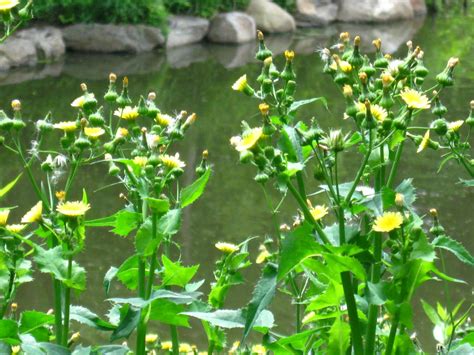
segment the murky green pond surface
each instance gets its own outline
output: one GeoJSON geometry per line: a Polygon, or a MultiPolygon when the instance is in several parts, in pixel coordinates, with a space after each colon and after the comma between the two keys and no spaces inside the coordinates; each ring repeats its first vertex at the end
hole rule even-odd
{"type": "MultiPolygon", "coordinates": [[[[159,105],[165,113],[183,109],[198,113],[199,119],[179,149],[190,170],[183,177],[185,183],[191,182],[193,171],[203,149],[208,149],[214,168],[214,175],[203,198],[185,212],[184,222],[178,240],[182,245],[181,256],[185,264],[201,264],[199,277],[211,281],[213,264],[219,254],[212,245],[219,240],[239,242],[250,236],[264,237],[272,228],[261,188],[252,180],[254,171],[251,167],[239,165],[237,156],[228,143],[231,136],[238,133],[241,119],[255,120],[257,109],[255,102],[231,91],[230,86],[243,72],[254,78],[261,68],[252,60],[256,44],[252,43],[241,46],[213,46],[202,44],[139,56],[67,54],[63,61],[42,67],[0,75],[0,106],[5,108],[14,97],[22,100],[26,117],[39,119],[50,109],[56,121],[73,119],[74,112],[69,104],[79,93],[79,84],[85,80],[93,92],[100,93],[106,89],[108,72],[129,76],[133,97],[152,90],[157,92],[159,105]]],[[[381,37],[388,52],[404,56],[406,40],[411,39],[425,51],[425,62],[434,74],[442,70],[449,56],[461,57],[461,65],[456,70],[456,86],[446,91],[444,102],[449,108],[449,119],[467,118],[469,101],[474,98],[474,27],[472,14],[441,17],[379,26],[341,25],[296,34],[268,38],[268,46],[278,54],[277,62],[283,62],[281,54],[285,48],[294,48],[297,54],[296,67],[299,78],[298,99],[325,95],[329,100],[329,112],[315,105],[301,112],[302,117],[316,116],[323,126],[351,128],[349,123],[342,121],[342,100],[333,83],[321,72],[322,66],[315,49],[333,45],[341,29],[361,34],[368,47],[373,38],[381,37]]],[[[449,235],[461,241],[472,251],[474,216],[473,192],[457,184],[459,175],[468,178],[457,164],[449,164],[438,174],[439,152],[428,151],[417,155],[415,146],[409,145],[404,158],[405,168],[399,178],[412,177],[420,195],[417,204],[420,213],[437,206],[449,235]]],[[[102,288],[103,276],[110,266],[117,266],[133,252],[132,239],[122,239],[103,230],[89,232],[84,252],[78,258],[88,272],[88,290],[74,298],[74,303],[85,306],[100,314],[105,314],[109,306],[102,288]]],[[[89,218],[111,214],[122,207],[117,186],[93,192],[113,182],[104,169],[96,165],[86,169],[77,181],[77,196],[83,187],[87,189],[93,208],[89,218]]],[[[419,298],[445,301],[442,282],[432,282],[422,287],[415,301],[415,330],[428,351],[434,350],[430,324],[421,309],[419,298]]],[[[20,289],[18,300],[21,308],[46,311],[51,307],[52,289],[48,276],[38,275],[38,280],[20,289]]],[[[20,206],[15,213],[18,217],[36,201],[25,178],[3,203],[20,206]]],[[[246,274],[248,282],[232,291],[227,307],[241,307],[249,300],[252,282],[258,277],[259,270],[251,267],[246,274]]],[[[293,310],[285,297],[279,297],[273,307],[280,332],[290,331],[293,324],[293,310]]],[[[0,149],[0,186],[21,171],[20,165],[0,149]]],[[[448,256],[448,273],[473,285],[472,271],[448,256]]],[[[472,301],[472,286],[451,284],[449,288],[453,300],[465,299],[472,301]]],[[[205,340],[199,324],[194,323],[195,328],[183,332],[183,339],[204,346],[205,340]]],[[[358,159],[349,154],[344,162],[344,173],[349,180],[358,164],[358,159]]],[[[106,342],[107,336],[83,330],[83,340],[88,343],[106,342]]],[[[283,206],[281,220],[290,224],[295,205],[288,203],[283,206]]],[[[111,291],[114,296],[127,294],[118,286],[111,291]]],[[[167,329],[152,328],[167,339],[167,329]]],[[[317,186],[311,182],[313,191],[317,186]]]]}

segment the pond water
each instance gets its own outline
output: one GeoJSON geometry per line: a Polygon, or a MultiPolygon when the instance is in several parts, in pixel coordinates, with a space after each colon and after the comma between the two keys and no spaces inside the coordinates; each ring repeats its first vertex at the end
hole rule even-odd
{"type": "MultiPolygon", "coordinates": [[[[253,61],[255,43],[238,46],[216,46],[201,44],[160,52],[135,56],[123,55],[89,55],[68,53],[62,62],[0,75],[0,107],[7,107],[12,99],[22,99],[25,116],[38,120],[51,110],[55,120],[70,120],[75,111],[68,104],[80,94],[78,85],[84,81],[96,94],[105,91],[109,72],[130,76],[132,97],[152,90],[157,92],[159,107],[165,112],[184,109],[198,114],[199,118],[180,147],[181,155],[190,169],[183,178],[185,183],[189,182],[202,150],[208,149],[214,168],[213,177],[203,198],[186,211],[182,230],[177,239],[182,243],[181,256],[185,264],[200,264],[199,277],[211,281],[213,264],[219,256],[213,245],[218,239],[237,243],[251,236],[263,237],[273,229],[260,186],[252,181],[254,169],[238,164],[238,157],[229,144],[229,138],[237,133],[242,119],[252,120],[257,112],[255,102],[231,91],[230,87],[236,78],[246,72],[250,78],[257,76],[261,67],[253,61]]],[[[447,90],[444,101],[450,110],[449,119],[467,118],[469,101],[474,99],[474,31],[472,11],[470,15],[456,15],[378,26],[356,25],[342,25],[268,38],[268,45],[278,56],[276,62],[283,63],[282,52],[289,47],[296,51],[296,69],[299,77],[298,98],[324,96],[329,99],[329,112],[316,105],[304,109],[301,118],[316,116],[323,126],[341,126],[350,130],[350,123],[342,121],[342,99],[335,86],[321,71],[322,65],[315,50],[334,44],[339,32],[345,30],[360,34],[367,45],[376,37],[381,37],[387,51],[403,56],[406,49],[404,43],[410,38],[425,51],[426,65],[436,73],[442,70],[449,56],[460,56],[461,64],[456,70],[456,86],[447,90]]],[[[453,162],[438,174],[439,152],[428,151],[416,155],[416,148],[409,144],[404,157],[405,169],[398,179],[412,176],[419,193],[418,208],[421,214],[436,206],[448,233],[472,250],[474,217],[473,206],[474,190],[464,188],[457,184],[459,176],[467,178],[463,170],[453,162]]],[[[88,271],[88,289],[73,301],[104,316],[108,307],[102,287],[103,276],[110,266],[117,266],[133,252],[132,240],[114,236],[103,229],[89,232],[84,252],[79,256],[79,261],[88,271]]],[[[87,189],[93,207],[89,218],[101,217],[122,207],[117,187],[94,191],[113,182],[104,169],[95,165],[86,169],[77,181],[77,197],[83,187],[87,189]]],[[[430,324],[420,307],[419,298],[445,301],[442,283],[433,282],[421,288],[415,301],[415,328],[421,342],[429,352],[434,350],[430,324]]],[[[17,296],[20,308],[47,311],[51,306],[52,290],[48,276],[38,275],[39,280],[22,288],[17,296]]],[[[37,201],[24,178],[3,203],[21,206],[13,215],[19,216],[37,201]]],[[[252,282],[258,278],[259,269],[252,267],[245,273],[248,283],[232,291],[227,307],[242,307],[249,300],[252,282]]],[[[281,333],[293,328],[293,310],[286,299],[280,296],[272,307],[281,333]]],[[[1,149],[0,187],[16,175],[22,168],[1,149]]],[[[473,283],[472,271],[448,256],[448,274],[463,279],[469,284],[473,283]]],[[[452,283],[449,287],[452,300],[472,299],[471,286],[452,283]]],[[[182,339],[203,346],[205,341],[199,324],[194,324],[196,328],[183,332],[182,339]]],[[[84,343],[106,342],[107,336],[81,329],[84,343]]],[[[344,161],[343,170],[348,180],[359,162],[350,156],[344,161]]],[[[290,224],[295,205],[288,203],[283,206],[281,220],[290,224]]],[[[112,288],[112,296],[125,295],[126,291],[117,286],[112,288]]],[[[167,330],[151,327],[167,339],[167,330]]],[[[428,117],[421,117],[420,122],[428,122],[428,117]]]]}

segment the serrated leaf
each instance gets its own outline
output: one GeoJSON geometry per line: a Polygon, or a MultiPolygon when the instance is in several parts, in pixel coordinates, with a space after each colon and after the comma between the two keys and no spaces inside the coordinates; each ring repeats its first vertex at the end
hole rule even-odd
{"type": "Polygon", "coordinates": [[[325,253],[323,254],[325,259],[328,264],[328,266],[335,274],[339,274],[343,272],[347,271],[351,272],[354,276],[360,280],[365,281],[366,277],[365,270],[361,263],[356,259],[352,257],[346,256],[337,255],[325,253]]]}
{"type": "Polygon", "coordinates": [[[156,213],[166,213],[169,209],[170,208],[170,204],[168,199],[159,199],[148,197],[144,199],[147,201],[148,205],[152,211],[153,210],[156,213]]]}
{"type": "Polygon", "coordinates": [[[112,266],[113,267],[110,267],[106,274],[105,274],[103,282],[103,285],[106,296],[110,295],[109,294],[110,286],[113,279],[115,278],[118,271],[118,269],[117,268],[112,266]]]}
{"type": "Polygon", "coordinates": [[[104,320],[100,319],[100,317],[86,308],[81,306],[70,306],[70,319],[74,320],[80,323],[96,329],[101,330],[107,331],[116,329],[116,326],[104,320]]]}
{"type": "Polygon", "coordinates": [[[149,316],[151,320],[155,320],[167,324],[174,325],[178,326],[189,327],[188,316],[184,315],[183,313],[185,309],[183,305],[179,305],[165,299],[158,299],[151,302],[150,307],[150,311],[149,316]]]}
{"type": "Polygon", "coordinates": [[[157,224],[157,232],[163,236],[176,234],[179,230],[181,224],[182,214],[182,209],[172,209],[160,218],[157,224]]]}
{"type": "Polygon", "coordinates": [[[142,256],[149,256],[153,254],[159,245],[162,239],[163,235],[158,233],[153,237],[153,230],[152,221],[149,217],[140,227],[137,232],[135,239],[135,247],[138,254],[142,256]]]}
{"type": "MultiPolygon", "coordinates": [[[[183,314],[206,321],[215,326],[228,329],[239,328],[244,328],[245,324],[245,319],[243,310],[239,309],[240,310],[219,310],[212,312],[184,312],[183,314]]],[[[273,316],[271,312],[267,310],[263,310],[256,321],[254,327],[267,328],[273,327],[273,316]]]]}
{"type": "Polygon", "coordinates": [[[293,102],[288,110],[288,114],[295,112],[301,107],[305,105],[310,104],[314,102],[321,101],[321,102],[327,110],[328,106],[326,98],[322,97],[315,97],[317,98],[306,99],[293,102]]]}
{"type": "Polygon", "coordinates": [[[3,319],[4,320],[0,320],[0,342],[4,342],[11,345],[15,345],[20,344],[19,332],[18,325],[15,321],[11,320],[3,319]]]}
{"type": "Polygon", "coordinates": [[[342,355],[346,354],[346,351],[349,346],[350,342],[350,325],[344,322],[339,318],[337,318],[331,327],[329,333],[328,354],[338,355],[342,355]]]}
{"type": "Polygon", "coordinates": [[[164,254],[162,257],[162,261],[164,269],[164,274],[162,284],[165,286],[174,286],[185,287],[188,283],[195,275],[199,267],[199,265],[188,267],[181,266],[179,263],[174,263],[167,257],[164,254]]]}
{"type": "Polygon", "coordinates": [[[425,235],[423,233],[418,239],[417,241],[413,243],[413,249],[410,255],[411,260],[412,259],[418,259],[430,262],[434,260],[436,258],[436,254],[435,253],[434,248],[428,241],[425,235]]]}
{"type": "Polygon", "coordinates": [[[137,326],[140,319],[140,311],[135,309],[128,305],[126,305],[120,309],[121,318],[120,322],[117,327],[113,332],[111,336],[111,342],[122,338],[128,338],[129,336],[137,326]]]}
{"type": "Polygon", "coordinates": [[[474,267],[474,258],[464,246],[459,242],[445,235],[441,235],[436,238],[432,241],[432,245],[437,248],[445,249],[454,254],[460,261],[474,267]]]}
{"type": "Polygon", "coordinates": [[[29,333],[37,329],[49,324],[53,324],[55,319],[53,315],[50,315],[42,312],[34,311],[26,311],[21,314],[19,330],[20,333],[29,333]]]}
{"type": "Polygon", "coordinates": [[[211,175],[211,169],[207,169],[203,175],[201,176],[190,185],[187,186],[181,190],[180,200],[180,204],[182,208],[183,208],[195,202],[203,193],[211,175]]]}

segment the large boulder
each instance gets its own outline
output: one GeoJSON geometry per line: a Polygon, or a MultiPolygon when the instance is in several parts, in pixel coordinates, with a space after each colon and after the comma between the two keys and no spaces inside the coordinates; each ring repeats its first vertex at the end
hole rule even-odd
{"type": "Polygon", "coordinates": [[[205,37],[208,32],[210,23],[207,19],[189,16],[171,16],[169,26],[169,31],[166,43],[167,48],[180,46],[200,42],[205,37]]]}
{"type": "Polygon", "coordinates": [[[274,33],[293,32],[296,28],[295,19],[287,12],[279,6],[269,0],[251,0],[246,11],[249,15],[253,17],[256,23],[257,28],[265,32],[274,33]]]}
{"type": "Polygon", "coordinates": [[[425,0],[411,0],[411,4],[413,8],[415,16],[422,16],[426,15],[427,11],[427,8],[425,0]]]}
{"type": "Polygon", "coordinates": [[[164,44],[164,37],[160,29],[152,26],[142,25],[123,25],[101,24],[77,24],[68,26],[63,29],[63,37],[67,48],[75,51],[107,53],[126,52],[136,53],[139,52],[149,51],[164,44]]]}
{"type": "Polygon", "coordinates": [[[36,64],[38,60],[35,44],[32,40],[19,38],[15,36],[11,36],[13,37],[8,38],[4,43],[0,45],[0,70],[7,70],[12,67],[27,66],[32,66],[36,64]]]}
{"type": "Polygon", "coordinates": [[[325,26],[330,23],[335,21],[337,17],[338,13],[338,5],[334,3],[319,3],[314,0],[296,0],[296,10],[294,16],[298,27],[316,27],[325,26]]]}
{"type": "Polygon", "coordinates": [[[54,61],[65,55],[65,43],[64,43],[61,31],[57,28],[49,26],[44,27],[35,27],[23,30],[17,33],[16,37],[19,38],[32,41],[35,46],[38,58],[47,61],[54,61]]]}
{"type": "Polygon", "coordinates": [[[381,22],[405,19],[410,19],[414,17],[414,11],[411,0],[361,0],[357,1],[351,0],[340,0],[339,7],[338,20],[345,22],[381,22]]]}
{"type": "Polygon", "coordinates": [[[212,19],[207,37],[211,42],[222,43],[241,43],[254,40],[256,35],[256,25],[254,19],[250,16],[241,12],[231,12],[227,13],[222,13],[216,16],[212,19]]]}

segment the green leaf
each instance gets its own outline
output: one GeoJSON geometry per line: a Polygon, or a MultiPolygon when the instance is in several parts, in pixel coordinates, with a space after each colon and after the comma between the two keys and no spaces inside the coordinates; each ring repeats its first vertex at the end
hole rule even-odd
{"type": "Polygon", "coordinates": [[[19,174],[17,177],[2,188],[0,190],[0,200],[14,187],[19,180],[21,178],[22,174],[19,174]]]}
{"type": "Polygon", "coordinates": [[[328,106],[326,98],[322,97],[318,97],[314,98],[302,100],[301,100],[293,102],[288,110],[288,114],[290,114],[297,111],[299,108],[303,106],[314,102],[321,101],[325,108],[328,109],[328,106]]]}
{"type": "Polygon", "coordinates": [[[391,150],[393,150],[401,143],[405,140],[405,138],[403,132],[400,130],[396,130],[394,134],[392,136],[389,142],[389,146],[391,150]]]}
{"type": "Polygon", "coordinates": [[[422,299],[421,300],[422,306],[425,313],[433,324],[434,325],[441,325],[444,323],[443,322],[439,317],[435,309],[428,303],[422,299]]]}
{"type": "Polygon", "coordinates": [[[169,210],[170,206],[169,200],[167,199],[159,199],[148,197],[144,199],[147,201],[149,207],[156,213],[165,213],[169,210]]]}
{"type": "Polygon", "coordinates": [[[164,255],[162,257],[162,261],[164,269],[164,274],[162,284],[165,286],[176,286],[185,287],[188,282],[193,278],[197,271],[199,267],[199,265],[188,267],[181,266],[179,263],[174,263],[164,255]]]}
{"type": "Polygon", "coordinates": [[[188,316],[184,315],[183,313],[185,309],[184,305],[179,305],[165,299],[158,299],[151,302],[150,307],[149,319],[158,321],[162,323],[179,326],[189,327],[188,316]]]}
{"type": "Polygon", "coordinates": [[[321,253],[322,247],[316,242],[315,238],[312,234],[312,227],[306,222],[286,235],[282,243],[282,249],[279,267],[278,270],[278,281],[282,280],[287,274],[289,272],[301,262],[305,259],[311,256],[316,255],[321,253]]]}
{"type": "MultiPolygon", "coordinates": [[[[92,353],[92,355],[125,355],[130,354],[130,350],[127,346],[119,345],[102,345],[104,346],[95,347],[92,353]]],[[[71,355],[75,355],[74,353],[71,355]]]]}
{"type": "Polygon", "coordinates": [[[191,204],[197,200],[203,193],[210,177],[211,173],[211,169],[207,169],[203,175],[201,176],[190,185],[187,186],[181,190],[180,201],[181,209],[191,204]]]}
{"type": "Polygon", "coordinates": [[[116,277],[118,270],[117,268],[112,266],[113,267],[110,267],[106,274],[105,274],[103,282],[103,285],[106,296],[110,295],[109,294],[110,287],[112,280],[116,277]]]}
{"type": "Polygon", "coordinates": [[[429,262],[433,261],[436,257],[435,250],[434,252],[434,247],[429,243],[425,235],[423,233],[415,243],[413,243],[413,249],[410,255],[410,258],[415,260],[418,259],[423,260],[429,262]]]}
{"type": "Polygon", "coordinates": [[[181,224],[182,214],[182,209],[172,209],[160,218],[157,224],[157,232],[163,236],[176,234],[179,230],[181,224]]]}
{"type": "Polygon", "coordinates": [[[328,264],[329,269],[331,269],[335,274],[339,274],[345,271],[351,272],[354,276],[360,280],[365,281],[366,277],[365,269],[359,261],[353,257],[337,255],[325,253],[323,254],[325,259],[328,264]]]}
{"type": "Polygon", "coordinates": [[[469,187],[474,187],[474,179],[469,180],[461,179],[460,180],[460,181],[464,186],[469,187]]]}
{"type": "MultiPolygon", "coordinates": [[[[307,311],[315,311],[320,310],[325,308],[339,306],[341,301],[344,297],[343,288],[340,282],[339,283],[333,282],[335,281],[330,281],[326,290],[317,296],[311,302],[307,307],[307,311]]],[[[339,278],[339,275],[336,276],[339,278]]]]}
{"type": "Polygon", "coordinates": [[[128,305],[124,305],[126,306],[120,308],[120,322],[117,327],[113,332],[111,336],[111,342],[122,338],[128,338],[133,331],[137,326],[140,319],[140,311],[135,309],[128,305]]]}
{"type": "Polygon", "coordinates": [[[100,319],[100,317],[86,308],[79,306],[70,306],[70,319],[74,320],[82,324],[86,325],[95,329],[107,331],[111,330],[115,330],[117,327],[110,323],[104,320],[100,319]]]}
{"type": "Polygon", "coordinates": [[[49,315],[45,313],[36,311],[26,311],[21,314],[19,332],[23,334],[26,333],[30,333],[33,331],[46,325],[53,324],[55,319],[53,315],[49,315]]]}
{"type": "Polygon", "coordinates": [[[380,305],[378,306],[385,304],[387,300],[391,298],[393,291],[393,284],[386,282],[382,281],[375,284],[367,281],[368,292],[367,296],[367,300],[369,304],[380,305]]]}
{"type": "Polygon", "coordinates": [[[149,217],[140,227],[137,232],[135,239],[135,244],[136,250],[138,254],[144,256],[148,256],[152,255],[157,248],[161,241],[163,236],[162,234],[157,233],[156,236],[153,236],[153,230],[152,221],[149,217]]]}
{"type": "Polygon", "coordinates": [[[11,345],[16,345],[20,344],[19,332],[18,325],[15,321],[11,320],[7,320],[3,319],[5,320],[0,320],[0,342],[4,342],[11,345]]]}
{"type": "Polygon", "coordinates": [[[350,343],[350,325],[344,322],[339,318],[337,318],[331,327],[329,333],[328,354],[335,355],[345,355],[350,343]]]}
{"type": "Polygon", "coordinates": [[[445,235],[441,235],[436,238],[432,241],[432,245],[437,248],[445,249],[452,253],[462,262],[471,266],[474,266],[474,258],[464,246],[459,242],[445,235]]]}
{"type": "Polygon", "coordinates": [[[406,179],[401,182],[396,188],[395,191],[398,193],[402,194],[404,198],[404,205],[411,208],[416,199],[416,190],[414,186],[413,185],[413,180],[411,177],[410,179],[406,179]]]}
{"type": "Polygon", "coordinates": [[[134,230],[138,227],[141,222],[141,216],[139,213],[133,212],[126,210],[121,210],[115,215],[116,217],[114,227],[112,230],[112,232],[120,236],[126,237],[134,230]]]}
{"type": "MultiPolygon", "coordinates": [[[[215,326],[228,329],[239,328],[244,328],[245,324],[245,314],[243,310],[219,310],[212,312],[187,312],[183,313],[183,314],[206,321],[215,326]]],[[[254,327],[270,328],[273,327],[273,316],[271,312],[267,310],[263,310],[256,321],[254,327]]]]}
{"type": "Polygon", "coordinates": [[[275,294],[277,283],[277,269],[272,265],[268,263],[263,271],[263,275],[258,282],[253,292],[253,295],[251,300],[247,307],[247,312],[244,333],[242,343],[244,342],[257,320],[263,310],[265,310],[272,300],[275,294]]]}
{"type": "Polygon", "coordinates": [[[138,279],[137,277],[138,273],[138,269],[139,255],[133,255],[124,261],[117,271],[116,276],[128,289],[133,290],[137,289],[138,283],[138,279]]]}
{"type": "Polygon", "coordinates": [[[53,274],[56,280],[61,281],[70,288],[81,291],[86,289],[86,273],[84,268],[80,266],[74,261],[72,263],[72,271],[70,277],[68,274],[68,261],[63,258],[61,246],[56,247],[52,249],[46,250],[37,245],[36,250],[36,254],[34,258],[35,262],[38,264],[40,272],[53,274]]]}
{"type": "Polygon", "coordinates": [[[288,160],[290,161],[303,163],[303,157],[301,145],[300,138],[297,133],[295,128],[291,126],[285,125],[283,128],[279,142],[280,149],[288,155],[288,160]]]}

